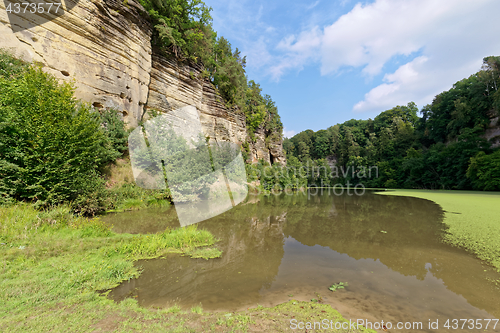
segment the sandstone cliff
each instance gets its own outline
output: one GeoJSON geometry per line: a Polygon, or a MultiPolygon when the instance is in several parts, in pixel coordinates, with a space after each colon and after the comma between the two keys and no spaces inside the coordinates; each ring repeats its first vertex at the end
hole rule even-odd
{"type": "Polygon", "coordinates": [[[250,142],[250,159],[254,162],[263,159],[269,162],[285,163],[281,141],[266,140],[266,135],[263,130],[256,131],[256,142],[251,142],[246,129],[245,116],[227,108],[211,84],[201,78],[201,68],[177,62],[174,58],[161,55],[152,50],[150,40],[152,32],[147,15],[142,6],[132,0],[124,2],[117,0],[66,0],[62,7],[68,8],[64,15],[50,20],[37,14],[7,15],[3,0],[0,3],[0,47],[11,50],[17,56],[27,60],[41,63],[46,71],[65,81],[73,81],[76,87],[76,97],[98,108],[115,108],[121,111],[128,126],[135,127],[142,118],[147,116],[147,110],[153,109],[164,112],[186,105],[193,105],[199,110],[204,132],[212,140],[226,140],[237,143],[250,142]]]}

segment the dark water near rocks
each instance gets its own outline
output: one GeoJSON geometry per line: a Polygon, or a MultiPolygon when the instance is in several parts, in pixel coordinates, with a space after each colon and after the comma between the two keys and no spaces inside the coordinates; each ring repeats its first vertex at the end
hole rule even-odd
{"type": "MultiPolygon", "coordinates": [[[[368,193],[362,196],[337,196],[325,194],[309,198],[303,194],[262,197],[249,197],[246,202],[223,214],[198,224],[198,228],[209,230],[221,241],[217,245],[223,252],[222,258],[207,260],[171,255],[165,259],[145,260],[137,262],[144,270],[139,278],[122,284],[109,294],[117,302],[127,297],[136,297],[140,305],[148,307],[167,307],[177,304],[184,308],[201,305],[205,311],[232,311],[260,305],[271,306],[293,299],[302,300],[320,299],[331,305],[347,318],[377,321],[422,321],[425,330],[429,320],[439,320],[441,328],[447,319],[471,319],[500,318],[500,287],[493,281],[500,280],[500,275],[488,266],[464,251],[442,243],[446,229],[442,222],[443,210],[433,202],[417,198],[385,196],[368,193]],[[347,288],[332,292],[327,288],[337,282],[348,282],[347,288]]],[[[178,225],[174,208],[166,210],[153,209],[109,215],[103,218],[113,225],[116,232],[153,233],[178,225]]],[[[438,331],[473,331],[442,329],[438,331]]],[[[500,322],[495,331],[500,331],[500,322]]]]}

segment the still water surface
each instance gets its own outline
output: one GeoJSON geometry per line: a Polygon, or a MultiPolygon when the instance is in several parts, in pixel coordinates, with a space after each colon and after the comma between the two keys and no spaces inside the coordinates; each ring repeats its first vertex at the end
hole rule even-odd
{"type": "MultiPolygon", "coordinates": [[[[355,320],[361,318],[373,321],[421,321],[426,325],[429,319],[443,323],[448,319],[471,319],[500,318],[500,289],[494,281],[500,280],[500,275],[488,266],[464,251],[442,243],[446,229],[443,223],[443,211],[438,205],[428,200],[406,197],[383,196],[368,192],[363,196],[336,196],[326,194],[309,198],[304,194],[263,197],[249,197],[246,202],[223,214],[198,224],[199,228],[209,230],[221,241],[216,244],[223,252],[222,258],[207,260],[171,255],[164,259],[146,260],[137,262],[144,270],[139,278],[124,283],[112,291],[110,296],[118,301],[134,295],[142,306],[168,307],[177,304],[184,308],[201,305],[205,311],[232,311],[260,305],[271,306],[293,299],[308,300],[321,297],[324,303],[330,304],[347,318],[355,320]],[[327,287],[339,282],[348,282],[347,289],[330,292],[327,287]]],[[[109,215],[104,218],[117,232],[150,233],[162,231],[167,227],[179,226],[174,209],[152,209],[109,215]]],[[[495,331],[500,332],[500,323],[495,331]]]]}

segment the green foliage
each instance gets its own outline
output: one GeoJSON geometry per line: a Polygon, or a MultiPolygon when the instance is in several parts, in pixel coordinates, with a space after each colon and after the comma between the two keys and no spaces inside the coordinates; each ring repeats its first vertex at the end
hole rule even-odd
{"type": "MultiPolygon", "coordinates": [[[[134,256],[156,257],[165,253],[180,249],[184,251],[191,252],[195,255],[200,255],[200,251],[192,252],[195,247],[205,246],[214,244],[215,239],[211,233],[205,230],[197,230],[196,224],[184,228],[180,228],[172,230],[168,229],[162,233],[147,235],[141,235],[135,236],[131,239],[121,244],[117,250],[119,253],[134,256]]],[[[211,253],[214,254],[213,250],[211,253]]]]}
{"type": "Polygon", "coordinates": [[[6,79],[13,78],[20,74],[30,66],[23,61],[14,57],[11,53],[3,49],[0,49],[0,77],[6,79]]]}
{"type": "Polygon", "coordinates": [[[270,137],[280,142],[283,127],[275,104],[269,95],[262,95],[262,90],[258,84],[252,80],[248,82],[248,87],[246,90],[246,99],[244,111],[246,118],[247,130],[253,140],[255,137],[255,133],[257,129],[262,128],[266,137],[270,137]]]}
{"type": "Polygon", "coordinates": [[[247,88],[247,82],[244,68],[246,64],[246,57],[241,57],[240,51],[237,49],[233,51],[229,42],[223,37],[214,40],[213,49],[213,54],[205,61],[205,65],[208,71],[208,77],[220,93],[226,102],[228,107],[238,106],[240,110],[244,110],[245,104],[245,92],[247,88]]]}
{"type": "Polygon", "coordinates": [[[74,219],[74,222],[70,224],[70,228],[71,227],[80,231],[80,237],[107,237],[111,235],[111,227],[104,222],[98,218],[88,219],[84,218],[74,219]]]}
{"type": "Polygon", "coordinates": [[[122,118],[118,111],[114,109],[106,109],[100,112],[100,120],[101,124],[104,129],[106,134],[108,137],[112,147],[115,152],[112,157],[113,160],[117,158],[122,156],[128,148],[128,132],[125,128],[125,126],[122,118]]]}
{"type": "Polygon", "coordinates": [[[38,67],[30,67],[8,79],[0,78],[0,153],[1,159],[0,168],[2,197],[10,196],[18,200],[35,200],[38,204],[43,206],[75,201],[80,202],[82,197],[104,185],[99,180],[99,170],[107,163],[115,159],[116,153],[103,130],[98,115],[87,106],[79,104],[73,97],[74,88],[69,84],[59,84],[56,79],[38,67]]]}
{"type": "Polygon", "coordinates": [[[216,248],[197,248],[191,251],[187,251],[186,254],[190,256],[192,258],[199,258],[208,260],[209,259],[220,258],[222,254],[222,251],[216,248]]]}
{"type": "Polygon", "coordinates": [[[140,0],[140,2],[148,12],[155,29],[152,39],[153,47],[159,48],[181,60],[185,60],[202,65],[202,76],[209,79],[223,99],[222,103],[234,111],[245,115],[248,133],[253,140],[255,132],[258,128],[264,128],[265,136],[280,142],[283,127],[275,104],[268,95],[262,96],[260,86],[253,81],[247,82],[245,71],[246,59],[237,48],[233,51],[230,42],[223,37],[217,37],[211,26],[212,19],[210,15],[211,8],[207,7],[201,0],[140,0]]]}
{"type": "Polygon", "coordinates": [[[92,172],[87,173],[88,178],[84,179],[80,182],[73,185],[78,189],[78,194],[75,199],[67,198],[62,202],[66,202],[70,201],[75,213],[89,216],[93,216],[106,210],[113,206],[113,202],[109,190],[105,187],[106,181],[96,170],[92,170],[92,172]]]}
{"type": "Polygon", "coordinates": [[[165,190],[146,190],[132,183],[126,183],[108,189],[108,196],[110,199],[110,203],[108,212],[121,212],[127,210],[141,209],[148,207],[164,207],[169,206],[172,200],[170,191],[168,188],[165,190]]]}
{"type": "Polygon", "coordinates": [[[471,181],[475,189],[482,190],[500,190],[500,150],[494,151],[494,153],[487,155],[482,151],[470,159],[470,164],[467,170],[467,176],[471,181]]]}
{"type": "Polygon", "coordinates": [[[73,97],[74,88],[70,83],[59,84],[56,78],[44,72],[40,67],[28,65],[16,59],[4,51],[0,51],[0,204],[11,202],[15,200],[35,202],[37,206],[46,207],[63,203],[71,203],[75,212],[87,215],[94,215],[113,206],[112,198],[106,188],[102,173],[104,166],[121,156],[127,148],[127,133],[120,115],[114,110],[105,110],[100,114],[88,105],[82,104],[73,97]]]}
{"type": "MultiPolygon", "coordinates": [[[[76,326],[89,331],[104,318],[125,312],[141,317],[141,328],[131,322],[122,322],[120,330],[128,330],[132,325],[140,331],[152,331],[160,327],[158,322],[151,324],[151,320],[161,320],[161,330],[172,330],[185,331],[184,319],[179,323],[177,316],[182,315],[177,307],[166,310],[151,310],[139,308],[135,299],[127,299],[119,304],[101,294],[103,290],[110,290],[122,282],[138,276],[140,272],[134,265],[134,260],[162,254],[169,252],[184,253],[200,244],[212,245],[215,240],[213,236],[206,231],[190,229],[172,230],[166,236],[115,234],[98,219],[88,219],[71,215],[71,208],[67,206],[56,207],[46,211],[37,210],[33,205],[22,203],[0,208],[0,297],[2,301],[0,305],[0,325],[3,331],[19,331],[19,319],[24,318],[22,330],[36,332],[57,331],[72,331],[76,326]],[[138,248],[127,248],[126,253],[121,253],[131,240],[138,248]],[[39,311],[45,313],[44,317],[30,316],[39,311]],[[161,247],[152,248],[150,241],[153,237],[153,243],[161,247]],[[184,246],[190,244],[190,248],[184,246]]],[[[206,324],[202,331],[209,330],[209,324],[206,324]]]]}
{"type": "Polygon", "coordinates": [[[77,230],[77,237],[105,237],[110,235],[110,227],[101,220],[97,218],[91,219],[73,215],[71,207],[66,205],[57,206],[44,210],[37,210],[35,206],[23,203],[19,203],[6,207],[0,208],[0,240],[4,242],[11,242],[24,240],[30,237],[36,237],[38,233],[54,232],[66,228],[77,230]]]}
{"type": "MultiPolygon", "coordinates": [[[[500,97],[498,86],[500,79],[500,57],[485,57],[481,71],[468,78],[455,83],[451,89],[436,96],[431,105],[424,106],[421,111],[422,117],[418,117],[416,104],[411,102],[404,106],[397,106],[381,113],[373,120],[352,120],[315,132],[308,129],[282,142],[288,161],[292,156],[307,164],[311,160],[316,163],[325,158],[335,162],[336,167],[343,170],[354,169],[355,173],[349,172],[338,181],[342,183],[360,181],[368,187],[451,189],[498,189],[499,178],[496,167],[496,157],[490,155],[489,144],[482,137],[492,118],[498,114],[500,97]],[[358,170],[376,165],[379,177],[361,180],[357,175],[358,170]],[[485,155],[476,156],[482,150],[485,155]]],[[[314,180],[310,178],[307,182],[311,185],[314,180]]]]}
{"type": "Polygon", "coordinates": [[[480,128],[484,130],[489,123],[492,111],[497,107],[499,93],[497,81],[499,77],[498,64],[500,61],[500,57],[487,57],[483,59],[483,65],[482,70],[466,79],[456,82],[451,89],[440,94],[435,97],[431,105],[426,107],[422,111],[423,115],[421,123],[421,130],[423,133],[423,137],[433,143],[449,141],[457,137],[463,128],[480,128]]]}
{"type": "Polygon", "coordinates": [[[334,284],[328,288],[330,291],[334,292],[339,289],[343,289],[348,286],[348,283],[346,282],[341,282],[334,284]]]}
{"type": "MultiPolygon", "coordinates": [[[[177,201],[183,200],[188,201],[192,201],[200,197],[205,198],[209,191],[209,187],[217,180],[212,171],[214,171],[210,157],[210,153],[206,144],[205,138],[201,137],[189,144],[184,137],[177,135],[173,129],[162,131],[162,135],[158,135],[155,145],[151,148],[145,147],[141,150],[136,150],[136,155],[135,162],[140,168],[147,169],[150,165],[151,161],[162,161],[162,166],[163,170],[154,170],[158,173],[164,171],[168,181],[168,187],[172,193],[176,194],[177,201]]],[[[157,180],[161,182],[166,178],[162,178],[157,180]]],[[[133,143],[134,146],[140,147],[140,145],[133,143]]]]}
{"type": "Polygon", "coordinates": [[[211,44],[212,32],[210,24],[212,19],[210,15],[211,8],[209,8],[200,0],[138,0],[150,15],[155,31],[152,37],[152,45],[160,48],[175,55],[177,57],[183,59],[188,59],[195,62],[207,58],[211,44]]]}

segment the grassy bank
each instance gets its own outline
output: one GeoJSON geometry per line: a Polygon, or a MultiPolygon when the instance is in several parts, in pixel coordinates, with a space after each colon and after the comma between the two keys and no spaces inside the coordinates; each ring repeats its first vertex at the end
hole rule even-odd
{"type": "Polygon", "coordinates": [[[500,192],[492,192],[454,191],[409,190],[400,189],[383,192],[377,192],[377,194],[416,197],[430,200],[435,202],[441,206],[445,212],[445,217],[444,221],[449,228],[445,241],[456,246],[462,247],[474,254],[479,258],[489,263],[500,271],[500,192]]]}
{"type": "Polygon", "coordinates": [[[68,207],[61,207],[41,213],[28,204],[18,204],[10,207],[0,206],[0,306],[0,325],[2,331],[23,332],[86,332],[90,331],[151,332],[240,332],[256,330],[282,332],[289,327],[291,318],[306,322],[320,317],[335,321],[344,321],[339,313],[327,305],[304,302],[292,301],[273,308],[259,308],[233,313],[204,313],[199,306],[186,311],[176,307],[165,309],[141,309],[133,298],[117,304],[98,293],[113,287],[123,281],[141,274],[133,264],[136,259],[157,257],[167,253],[175,252],[197,258],[219,257],[221,252],[211,246],[217,241],[209,232],[191,227],[166,231],[158,234],[142,235],[116,234],[99,219],[89,219],[72,216],[68,207]]]}

